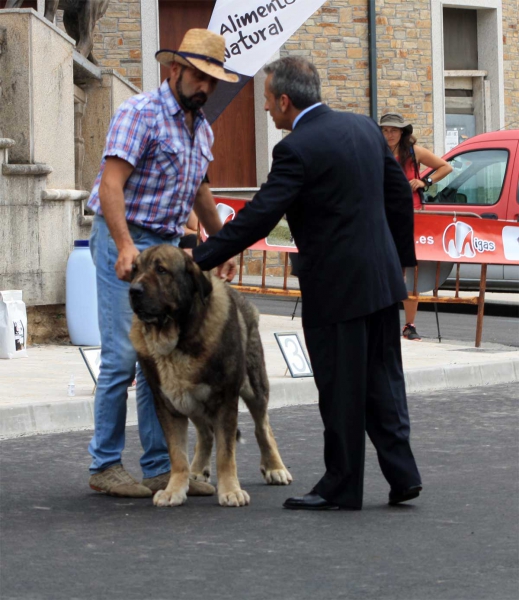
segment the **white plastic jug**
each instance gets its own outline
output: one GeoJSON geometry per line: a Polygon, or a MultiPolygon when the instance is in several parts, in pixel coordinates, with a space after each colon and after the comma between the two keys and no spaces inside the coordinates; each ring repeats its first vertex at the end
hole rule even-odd
{"type": "Polygon", "coordinates": [[[66,278],[66,315],[68,330],[72,344],[83,346],[97,346],[101,343],[98,323],[97,304],[96,271],[91,255],[88,240],[75,240],[74,248],[70,255],[67,263],[66,278]]]}

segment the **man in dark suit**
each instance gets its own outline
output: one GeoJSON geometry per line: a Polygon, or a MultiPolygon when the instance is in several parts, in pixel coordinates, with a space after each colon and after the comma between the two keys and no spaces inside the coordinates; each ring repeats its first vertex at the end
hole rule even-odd
{"type": "Polygon", "coordinates": [[[315,67],[302,57],[286,57],[266,66],[265,105],[278,128],[292,131],[274,148],[272,169],[267,181],[249,204],[219,232],[193,251],[193,256],[202,269],[211,269],[266,236],[285,213],[299,252],[299,275],[302,297],[304,333],[319,393],[319,406],[324,425],[325,474],[309,494],[286,500],[284,508],[319,510],[343,508],[362,509],[366,430],[375,447],[382,471],[390,486],[389,503],[394,504],[416,498],[421,490],[421,480],[409,443],[410,428],[401,356],[398,302],[407,297],[401,268],[416,265],[413,231],[413,205],[409,184],[375,122],[364,116],[333,111],[321,103],[319,76],[315,67]]]}

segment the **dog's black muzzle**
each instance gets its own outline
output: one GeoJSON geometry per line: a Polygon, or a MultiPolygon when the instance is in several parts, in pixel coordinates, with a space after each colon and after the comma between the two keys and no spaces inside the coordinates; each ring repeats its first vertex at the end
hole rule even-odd
{"type": "Polygon", "coordinates": [[[130,304],[133,311],[142,322],[155,325],[162,327],[170,318],[163,308],[154,307],[142,283],[137,282],[130,284],[130,304]]]}
{"type": "Polygon", "coordinates": [[[146,305],[147,305],[145,291],[144,286],[140,283],[131,283],[129,292],[130,296],[130,304],[133,311],[142,321],[157,320],[154,316],[147,314],[146,305]]]}
{"type": "Polygon", "coordinates": [[[137,301],[137,300],[142,298],[144,294],[144,287],[142,283],[136,282],[137,283],[132,283],[130,286],[130,297],[133,301],[137,301]]]}
{"type": "Polygon", "coordinates": [[[132,283],[130,286],[130,292],[129,290],[130,298],[130,303],[132,308],[134,312],[138,312],[139,309],[142,309],[145,292],[144,287],[141,283],[132,283]]]}

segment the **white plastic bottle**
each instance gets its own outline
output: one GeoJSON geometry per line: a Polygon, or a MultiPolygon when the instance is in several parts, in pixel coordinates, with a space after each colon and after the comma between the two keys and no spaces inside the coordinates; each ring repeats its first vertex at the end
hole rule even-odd
{"type": "Polygon", "coordinates": [[[97,306],[96,271],[90,252],[89,240],[75,240],[74,247],[68,259],[66,273],[66,316],[69,333],[72,344],[83,346],[100,346],[100,335],[98,323],[97,306]]]}

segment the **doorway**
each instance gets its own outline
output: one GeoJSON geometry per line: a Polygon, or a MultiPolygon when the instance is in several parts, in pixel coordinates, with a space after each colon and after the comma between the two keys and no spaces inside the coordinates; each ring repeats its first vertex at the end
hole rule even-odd
{"type": "MultiPolygon", "coordinates": [[[[256,163],[255,117],[254,96],[254,81],[251,79],[212,126],[215,136],[215,143],[213,147],[214,160],[210,166],[208,174],[212,188],[248,188],[257,186],[256,163]]],[[[177,50],[186,31],[192,28],[207,28],[215,4],[214,0],[159,0],[159,24],[160,48],[177,50]]],[[[161,82],[169,75],[166,67],[161,66],[161,82]]]]}

